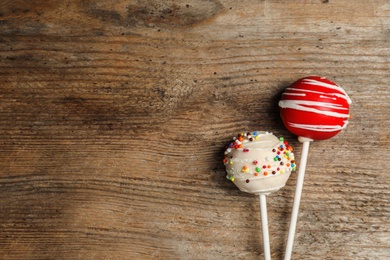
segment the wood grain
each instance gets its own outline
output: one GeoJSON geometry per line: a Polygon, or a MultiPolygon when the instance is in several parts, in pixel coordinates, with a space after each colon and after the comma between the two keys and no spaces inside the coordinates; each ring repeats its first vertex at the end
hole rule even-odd
{"type": "MultiPolygon", "coordinates": [[[[0,4],[0,227],[0,258],[5,259],[248,259],[263,258],[258,198],[241,192],[226,178],[221,160],[224,147],[233,135],[248,130],[268,130],[289,140],[299,159],[301,144],[281,124],[277,103],[284,88],[301,77],[311,75],[325,76],[343,86],[353,100],[351,109],[353,117],[347,129],[331,140],[316,142],[311,146],[292,259],[386,259],[390,257],[389,198],[390,179],[387,170],[389,147],[390,112],[388,79],[390,68],[390,5],[385,0],[365,1],[293,1],[207,1],[203,0],[175,1],[74,1],[26,1],[12,0],[0,4]]],[[[282,260],[296,180],[294,174],[284,189],[267,197],[272,258],[282,260]]]]}

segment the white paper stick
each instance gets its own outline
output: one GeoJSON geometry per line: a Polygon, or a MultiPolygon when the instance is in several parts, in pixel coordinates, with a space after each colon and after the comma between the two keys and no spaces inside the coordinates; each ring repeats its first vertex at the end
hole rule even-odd
{"type": "Polygon", "coordinates": [[[261,214],[262,232],[263,240],[264,254],[264,258],[265,260],[269,260],[271,259],[270,248],[270,244],[268,226],[267,208],[266,203],[266,195],[262,194],[259,195],[260,199],[260,210],[261,214]]]}
{"type": "Polygon", "coordinates": [[[292,211],[288,236],[284,260],[290,260],[291,258],[292,252],[295,233],[301,197],[303,186],[305,172],[308,154],[311,139],[299,137],[299,139],[303,144],[300,163],[299,168],[295,193],[293,206],[292,211]]]}

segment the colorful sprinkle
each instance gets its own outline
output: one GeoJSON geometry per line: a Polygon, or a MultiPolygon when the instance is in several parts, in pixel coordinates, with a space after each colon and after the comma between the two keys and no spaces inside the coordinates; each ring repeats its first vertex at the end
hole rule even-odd
{"type": "MultiPolygon", "coordinates": [[[[262,161],[256,159],[248,160],[245,155],[236,156],[233,162],[233,149],[238,149],[246,153],[249,152],[253,153],[252,148],[243,147],[246,142],[252,142],[261,139],[261,135],[257,132],[243,132],[235,137],[226,148],[224,153],[225,153],[222,160],[225,165],[233,165],[231,167],[235,168],[235,173],[228,173],[227,178],[233,182],[235,180],[234,176],[242,174],[249,174],[254,177],[261,176],[267,176],[267,178],[278,174],[289,173],[294,170],[296,170],[297,165],[296,165],[292,147],[288,143],[283,137],[279,137],[280,143],[274,147],[269,149],[268,152],[272,150],[274,157],[270,156],[267,158],[260,158],[269,164],[261,164],[262,161]],[[241,166],[241,174],[236,171],[240,171],[241,166]]],[[[249,179],[243,179],[248,183],[252,180],[249,179]]]]}

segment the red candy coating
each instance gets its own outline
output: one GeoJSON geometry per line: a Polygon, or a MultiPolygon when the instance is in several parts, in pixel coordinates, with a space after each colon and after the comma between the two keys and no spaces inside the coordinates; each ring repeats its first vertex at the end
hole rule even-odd
{"type": "Polygon", "coordinates": [[[340,132],[348,124],[349,112],[349,104],[351,104],[351,100],[342,88],[326,78],[315,76],[310,76],[298,80],[285,90],[279,103],[281,110],[281,117],[287,129],[291,132],[301,137],[305,137],[314,140],[322,140],[331,138],[340,132]]]}

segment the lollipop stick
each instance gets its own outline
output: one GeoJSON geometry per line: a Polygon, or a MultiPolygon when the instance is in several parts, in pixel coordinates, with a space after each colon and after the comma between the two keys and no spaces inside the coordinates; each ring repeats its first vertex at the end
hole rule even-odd
{"type": "Polygon", "coordinates": [[[298,174],[295,194],[290,224],[284,260],[290,260],[291,258],[293,246],[294,238],[296,227],[299,208],[301,197],[306,166],[309,148],[310,143],[311,139],[303,138],[299,137],[299,141],[303,142],[302,152],[301,157],[298,174]]]}
{"type": "Polygon", "coordinates": [[[260,199],[260,210],[261,214],[262,232],[263,239],[264,255],[264,259],[266,260],[271,260],[270,249],[269,233],[268,228],[267,210],[266,201],[266,195],[262,194],[259,195],[260,199]]]}

